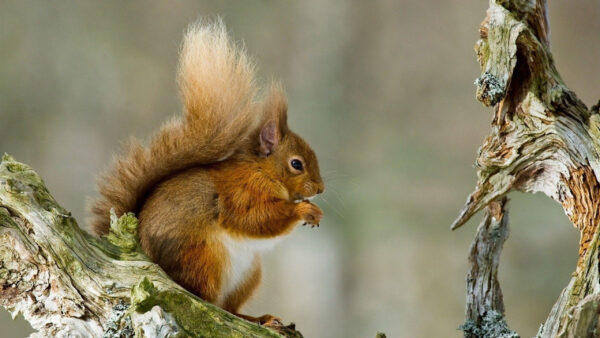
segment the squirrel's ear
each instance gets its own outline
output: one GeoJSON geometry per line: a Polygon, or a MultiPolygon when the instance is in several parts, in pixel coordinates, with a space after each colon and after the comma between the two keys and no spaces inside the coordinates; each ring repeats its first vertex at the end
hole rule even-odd
{"type": "Polygon", "coordinates": [[[272,153],[279,142],[279,137],[276,123],[272,120],[267,121],[262,127],[260,131],[259,137],[260,143],[260,151],[262,155],[267,156],[272,153]]]}
{"type": "Polygon", "coordinates": [[[274,82],[269,91],[264,106],[266,121],[263,125],[260,132],[260,150],[263,155],[267,156],[272,153],[279,142],[285,135],[288,129],[287,124],[287,98],[280,84],[274,82]]]}

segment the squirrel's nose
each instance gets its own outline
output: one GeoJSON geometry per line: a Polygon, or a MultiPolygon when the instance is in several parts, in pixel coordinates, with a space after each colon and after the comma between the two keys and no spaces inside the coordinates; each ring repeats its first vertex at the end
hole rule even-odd
{"type": "Polygon", "coordinates": [[[324,184],[321,180],[320,182],[317,182],[317,194],[320,194],[324,192],[325,188],[324,184]]]}

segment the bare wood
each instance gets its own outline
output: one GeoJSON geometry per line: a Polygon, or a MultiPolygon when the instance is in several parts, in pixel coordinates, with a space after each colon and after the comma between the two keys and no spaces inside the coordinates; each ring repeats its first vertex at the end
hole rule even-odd
{"type": "Polygon", "coordinates": [[[29,167],[5,155],[0,163],[0,304],[14,314],[21,313],[37,332],[32,337],[170,337],[179,336],[202,337],[302,337],[291,327],[282,327],[281,334],[237,317],[201,300],[175,284],[158,266],[150,262],[140,249],[137,240],[137,220],[131,213],[118,218],[113,213],[110,235],[105,239],[98,239],[80,230],[70,213],[57,204],[45,187],[40,177],[29,167]]]}
{"type": "MultiPolygon", "coordinates": [[[[478,178],[476,189],[469,197],[452,229],[460,227],[478,211],[501,201],[506,194],[513,190],[528,192],[542,192],[562,205],[569,218],[581,233],[578,262],[573,277],[554,306],[538,335],[542,337],[572,337],[590,334],[598,325],[600,281],[598,271],[598,234],[600,186],[600,118],[597,109],[589,110],[563,82],[554,65],[550,49],[550,33],[545,0],[491,0],[487,15],[480,27],[480,39],[474,47],[483,72],[476,82],[478,99],[485,105],[494,107],[492,131],[480,148],[477,160],[478,178]]],[[[484,316],[487,311],[495,310],[503,313],[501,303],[491,302],[477,308],[473,302],[475,289],[467,287],[467,321],[484,316]]],[[[490,271],[498,271],[492,258],[499,253],[489,248],[487,264],[490,271]]],[[[474,245],[495,245],[482,243],[478,233],[474,245]]]]}

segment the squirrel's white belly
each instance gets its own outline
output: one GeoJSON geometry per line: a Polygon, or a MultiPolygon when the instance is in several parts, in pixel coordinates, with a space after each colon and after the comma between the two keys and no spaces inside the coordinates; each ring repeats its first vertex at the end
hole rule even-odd
{"type": "Polygon", "coordinates": [[[254,239],[233,237],[226,233],[224,233],[221,239],[227,251],[229,258],[229,264],[224,274],[222,284],[222,290],[217,301],[217,305],[222,305],[228,295],[235,291],[244,281],[252,271],[254,264],[259,264],[254,260],[260,260],[260,256],[261,252],[271,249],[285,236],[279,236],[267,239],[254,239]]]}

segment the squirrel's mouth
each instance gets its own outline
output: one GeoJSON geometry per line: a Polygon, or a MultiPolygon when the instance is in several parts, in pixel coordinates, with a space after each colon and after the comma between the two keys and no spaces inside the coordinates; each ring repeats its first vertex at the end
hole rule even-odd
{"type": "Polygon", "coordinates": [[[306,201],[306,200],[310,201],[317,195],[311,195],[313,196],[298,198],[299,199],[295,199],[291,202],[298,204],[297,203],[303,202],[301,201],[306,201]]]}

